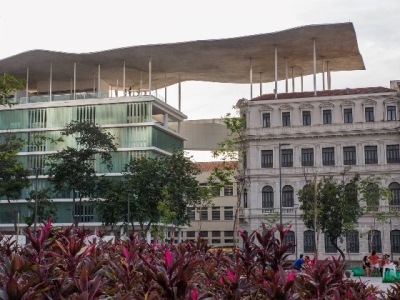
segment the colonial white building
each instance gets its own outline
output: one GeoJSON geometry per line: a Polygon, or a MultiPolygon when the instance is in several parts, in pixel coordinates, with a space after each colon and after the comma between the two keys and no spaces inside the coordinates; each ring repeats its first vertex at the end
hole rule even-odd
{"type": "MultiPolygon", "coordinates": [[[[292,252],[310,254],[314,253],[314,233],[306,228],[300,219],[298,192],[315,173],[320,178],[324,176],[342,177],[344,173],[348,178],[359,172],[362,178],[371,175],[387,175],[381,183],[392,190],[393,198],[392,202],[380,201],[379,211],[389,211],[389,207],[396,208],[400,207],[400,180],[399,91],[378,87],[371,88],[319,91],[315,97],[313,93],[289,93],[274,95],[264,95],[242,103],[241,113],[246,116],[248,141],[247,172],[249,183],[241,212],[241,225],[247,232],[258,228],[261,223],[279,216],[280,208],[280,189],[282,194],[282,205],[283,223],[290,222],[293,226],[290,233],[290,239],[296,242],[298,248],[292,252]],[[278,158],[281,150],[281,162],[278,158]]],[[[372,247],[381,253],[393,253],[395,257],[400,256],[400,221],[394,217],[386,224],[376,223],[372,247]]],[[[367,242],[373,216],[365,216],[360,219],[357,231],[349,235],[340,245],[348,254],[350,259],[359,259],[370,251],[367,242]]],[[[336,253],[330,242],[321,234],[319,246],[320,257],[327,257],[336,253]]]]}

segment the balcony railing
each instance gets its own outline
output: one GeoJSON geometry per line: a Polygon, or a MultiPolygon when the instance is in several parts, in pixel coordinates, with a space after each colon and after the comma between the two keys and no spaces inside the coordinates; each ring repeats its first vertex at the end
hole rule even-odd
{"type": "MultiPolygon", "coordinates": [[[[96,99],[101,99],[108,98],[110,97],[108,92],[96,93],[98,92],[81,92],[75,94],[75,100],[96,99]]],[[[35,96],[23,97],[17,98],[16,103],[24,104],[29,103],[49,102],[50,100],[50,96],[48,95],[37,95],[39,96],[35,96]]],[[[51,101],[63,101],[74,100],[74,95],[72,94],[55,94],[51,96],[51,101]]]]}

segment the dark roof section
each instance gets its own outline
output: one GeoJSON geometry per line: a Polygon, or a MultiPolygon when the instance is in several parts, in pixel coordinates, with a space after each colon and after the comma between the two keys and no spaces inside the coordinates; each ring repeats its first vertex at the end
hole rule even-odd
{"type": "MultiPolygon", "coordinates": [[[[382,87],[369,87],[365,88],[343,89],[329,90],[321,91],[317,91],[317,97],[334,96],[348,95],[369,94],[381,93],[396,92],[396,90],[388,88],[382,87]]],[[[306,98],[310,98],[314,97],[314,92],[306,92],[284,93],[279,93],[277,99],[285,99],[306,98]]],[[[275,94],[265,94],[258,97],[252,99],[251,101],[266,100],[275,100],[275,94]]]]}

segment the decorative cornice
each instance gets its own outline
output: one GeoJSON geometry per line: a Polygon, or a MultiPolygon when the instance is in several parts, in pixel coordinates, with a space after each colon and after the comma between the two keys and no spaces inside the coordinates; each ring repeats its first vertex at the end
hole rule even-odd
{"type": "Polygon", "coordinates": [[[362,101],[362,105],[365,106],[374,106],[378,103],[374,100],[370,99],[366,99],[362,101]]]}
{"type": "Polygon", "coordinates": [[[343,107],[347,107],[351,106],[354,107],[355,105],[356,104],[352,101],[347,100],[343,101],[342,101],[340,105],[343,107]]]}
{"type": "Polygon", "coordinates": [[[314,106],[308,103],[304,103],[300,105],[299,108],[302,109],[313,109],[314,106]]]}
{"type": "Polygon", "coordinates": [[[279,108],[281,111],[284,110],[291,110],[294,108],[292,106],[287,104],[284,104],[279,107],[279,108]]]}
{"type": "Polygon", "coordinates": [[[319,105],[321,109],[322,108],[332,108],[330,109],[334,108],[334,104],[331,102],[330,102],[327,101],[323,102],[319,105]]]}
{"type": "Polygon", "coordinates": [[[262,111],[272,111],[273,109],[271,106],[267,105],[264,105],[260,106],[259,110],[262,111]]]}

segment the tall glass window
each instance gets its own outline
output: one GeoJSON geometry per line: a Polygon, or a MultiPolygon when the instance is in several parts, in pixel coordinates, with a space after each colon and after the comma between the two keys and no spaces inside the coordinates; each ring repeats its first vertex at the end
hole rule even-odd
{"type": "Polygon", "coordinates": [[[347,251],[350,253],[359,253],[359,235],[358,231],[351,231],[347,233],[346,237],[346,241],[347,251]]]}
{"type": "Polygon", "coordinates": [[[290,113],[291,112],[282,112],[282,125],[283,127],[287,127],[291,126],[290,113]]]}
{"type": "Polygon", "coordinates": [[[396,119],[396,106],[387,106],[387,121],[395,121],[396,119]]]}
{"type": "Polygon", "coordinates": [[[302,166],[313,166],[314,164],[314,149],[312,148],[303,148],[305,149],[301,149],[301,152],[302,166]]]}
{"type": "Polygon", "coordinates": [[[374,108],[372,107],[366,107],[365,110],[365,121],[368,122],[374,122],[374,108]]]}
{"type": "Polygon", "coordinates": [[[365,146],[365,164],[377,164],[378,162],[377,150],[377,146],[365,146]]]}
{"type": "Polygon", "coordinates": [[[332,111],[330,110],[323,110],[323,124],[332,124],[332,111]]]}
{"type": "Polygon", "coordinates": [[[349,109],[345,109],[343,110],[344,116],[344,123],[353,123],[353,121],[352,108],[347,108],[349,109]]]}
{"type": "Polygon", "coordinates": [[[47,126],[47,110],[45,109],[31,109],[33,110],[29,110],[28,114],[29,128],[46,128],[47,126]]]}
{"type": "Polygon", "coordinates": [[[96,121],[96,107],[94,106],[80,106],[78,107],[77,108],[77,121],[80,122],[84,122],[95,123],[96,121]]]}
{"type": "Polygon", "coordinates": [[[356,163],[356,147],[352,146],[350,147],[343,147],[343,164],[346,165],[355,165],[356,163]]]}
{"type": "Polygon", "coordinates": [[[382,253],[382,245],[381,236],[381,232],[377,230],[371,230],[368,235],[368,244],[369,252],[375,251],[378,253],[382,253]],[[371,248],[372,245],[372,250],[371,248]],[[371,242],[372,240],[372,244],[371,242]]]}
{"type": "Polygon", "coordinates": [[[282,206],[285,207],[293,207],[294,205],[294,191],[292,186],[288,185],[287,185],[282,188],[282,206]]]}
{"type": "Polygon", "coordinates": [[[303,122],[303,126],[306,126],[311,125],[311,112],[309,111],[304,111],[302,112],[303,122]]]}
{"type": "Polygon", "coordinates": [[[390,234],[391,244],[391,252],[394,253],[400,253],[400,230],[392,230],[390,234]]]}
{"type": "Polygon", "coordinates": [[[281,149],[281,166],[284,167],[293,167],[293,149],[281,149]]]}
{"type": "Polygon", "coordinates": [[[322,148],[322,162],[324,166],[334,166],[335,164],[335,154],[334,147],[329,147],[325,148],[322,148]]]}
{"type": "Polygon", "coordinates": [[[389,188],[391,192],[392,199],[389,203],[390,205],[399,206],[400,204],[400,184],[396,182],[393,182],[389,184],[389,188]]]}
{"type": "Polygon", "coordinates": [[[304,230],[304,252],[307,253],[314,253],[315,251],[315,240],[314,231],[310,230],[306,230],[305,232],[304,230]]]}
{"type": "Polygon", "coordinates": [[[262,116],[262,126],[263,128],[267,128],[271,126],[270,119],[270,113],[263,113],[262,116]]]}
{"type": "Polygon", "coordinates": [[[395,145],[388,145],[386,146],[387,158],[387,163],[400,163],[400,157],[399,144],[395,145]]]}
{"type": "Polygon", "coordinates": [[[262,190],[262,208],[263,208],[262,212],[265,213],[270,213],[274,207],[274,195],[272,187],[268,186],[265,186],[262,190]]]}
{"type": "Polygon", "coordinates": [[[273,166],[273,151],[271,150],[262,150],[261,153],[261,167],[264,168],[272,168],[273,166]]]}
{"type": "Polygon", "coordinates": [[[293,244],[293,246],[289,248],[288,248],[287,252],[290,253],[294,253],[295,251],[295,233],[293,231],[289,230],[286,235],[282,241],[282,244],[287,245],[291,243],[293,244]]]}
{"type": "MultiPolygon", "coordinates": [[[[325,253],[337,253],[337,249],[334,246],[331,241],[331,239],[329,235],[325,234],[325,253]]],[[[336,238],[336,242],[337,244],[337,240],[336,238]]]]}

